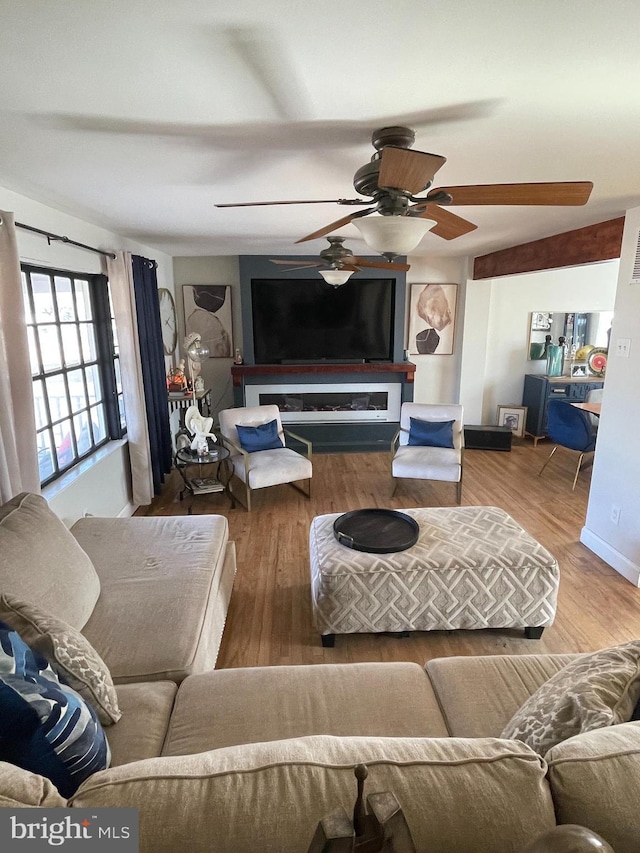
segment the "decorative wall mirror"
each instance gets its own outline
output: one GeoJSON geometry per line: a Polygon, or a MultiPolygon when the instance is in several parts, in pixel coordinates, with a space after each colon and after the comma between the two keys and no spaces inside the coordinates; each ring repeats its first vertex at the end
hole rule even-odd
{"type": "Polygon", "coordinates": [[[608,348],[611,327],[614,311],[572,312],[543,311],[530,313],[528,348],[528,360],[541,360],[546,358],[546,342],[549,336],[552,343],[557,344],[559,336],[564,336],[570,348],[574,343],[577,349],[586,345],[597,347],[608,348]]]}

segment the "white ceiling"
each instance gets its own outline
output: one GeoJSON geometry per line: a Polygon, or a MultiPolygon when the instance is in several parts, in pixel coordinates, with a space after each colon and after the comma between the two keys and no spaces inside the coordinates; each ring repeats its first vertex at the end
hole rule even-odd
{"type": "MultiPolygon", "coordinates": [[[[388,124],[410,124],[417,132],[415,148],[445,155],[448,159],[433,186],[497,182],[593,180],[595,189],[586,207],[456,207],[454,212],[479,224],[477,231],[449,242],[428,233],[415,255],[475,255],[622,215],[627,208],[640,205],[640,3],[636,0],[448,0],[232,0],[64,0],[0,0],[0,185],[175,255],[310,254],[327,246],[325,239],[294,246],[294,240],[354,210],[333,204],[220,210],[215,202],[355,197],[352,174],[371,157],[370,131],[388,124]]],[[[355,253],[367,251],[353,224],[340,230],[355,253]]]]}

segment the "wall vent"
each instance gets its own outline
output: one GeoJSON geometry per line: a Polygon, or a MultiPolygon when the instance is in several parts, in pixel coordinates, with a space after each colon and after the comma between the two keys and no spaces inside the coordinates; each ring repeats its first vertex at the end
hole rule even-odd
{"type": "Polygon", "coordinates": [[[638,235],[632,273],[631,284],[640,284],[640,232],[638,235]]]}

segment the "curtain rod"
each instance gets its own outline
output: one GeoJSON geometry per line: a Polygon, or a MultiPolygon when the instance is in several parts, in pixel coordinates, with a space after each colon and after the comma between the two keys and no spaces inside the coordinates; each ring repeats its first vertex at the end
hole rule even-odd
{"type": "Polygon", "coordinates": [[[72,240],[66,236],[62,236],[18,222],[14,222],[15,226],[22,229],[45,236],[50,244],[53,241],[60,241],[67,244],[90,251],[94,252],[113,259],[117,257],[115,253],[106,251],[72,240]]]}

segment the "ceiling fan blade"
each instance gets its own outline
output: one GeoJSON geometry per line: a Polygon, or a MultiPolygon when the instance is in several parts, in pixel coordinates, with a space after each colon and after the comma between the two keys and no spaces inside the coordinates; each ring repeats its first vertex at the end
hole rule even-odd
{"type": "MultiPolygon", "coordinates": [[[[287,272],[301,270],[310,270],[315,267],[319,267],[323,265],[319,263],[318,264],[308,265],[310,264],[291,266],[286,268],[281,271],[283,272],[287,272]]],[[[291,263],[295,263],[293,260],[291,263]]]]}
{"type": "Polygon", "coordinates": [[[446,162],[446,158],[442,156],[394,146],[385,146],[381,152],[381,162],[378,179],[379,187],[405,190],[414,195],[420,192],[429,185],[435,174],[446,162]]]}
{"type": "Polygon", "coordinates": [[[444,208],[432,203],[415,204],[410,209],[411,211],[422,210],[419,214],[420,217],[434,219],[437,224],[430,229],[431,232],[445,239],[450,240],[464,235],[476,229],[476,225],[444,208]]]}
{"type": "Polygon", "coordinates": [[[500,184],[441,187],[437,191],[443,191],[451,195],[453,205],[538,205],[561,206],[584,205],[589,198],[594,185],[590,182],[549,182],[539,183],[500,184]]]}
{"type": "Polygon", "coordinates": [[[363,267],[385,269],[400,271],[408,271],[410,268],[410,264],[392,263],[381,260],[379,261],[369,261],[355,256],[353,259],[358,266],[363,267]]]}
{"type": "Polygon", "coordinates": [[[298,269],[305,266],[314,267],[322,266],[321,262],[307,261],[301,261],[294,259],[270,259],[271,263],[282,265],[286,265],[294,263],[299,265],[298,269]]]}
{"type": "Polygon", "coordinates": [[[354,272],[359,272],[360,270],[360,266],[357,266],[353,264],[340,263],[339,268],[340,269],[342,270],[346,270],[354,272]]]}
{"type": "Polygon", "coordinates": [[[246,207],[251,206],[265,206],[282,205],[305,204],[323,204],[332,203],[353,205],[366,204],[370,204],[370,200],[354,199],[326,199],[322,200],[293,200],[271,201],[250,202],[236,203],[221,203],[213,205],[218,208],[246,207]]]}
{"type": "Polygon", "coordinates": [[[298,243],[303,242],[321,237],[351,222],[354,218],[358,218],[374,211],[376,207],[372,207],[369,209],[364,211],[360,211],[346,216],[294,242],[298,243]]]}

